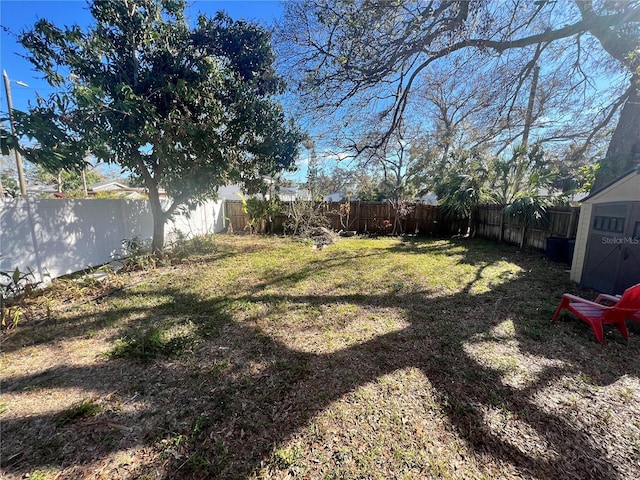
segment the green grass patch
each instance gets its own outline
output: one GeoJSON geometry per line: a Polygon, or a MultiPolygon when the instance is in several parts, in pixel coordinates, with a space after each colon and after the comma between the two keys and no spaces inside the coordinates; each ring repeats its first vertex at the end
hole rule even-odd
{"type": "Polygon", "coordinates": [[[94,400],[92,399],[85,399],[69,408],[59,414],[59,419],[58,424],[62,426],[66,425],[76,420],[94,417],[100,415],[103,411],[103,407],[94,400]]]}
{"type": "Polygon", "coordinates": [[[113,349],[108,353],[111,358],[123,358],[145,362],[149,362],[159,357],[171,357],[179,354],[195,342],[194,327],[188,323],[167,328],[156,325],[137,327],[128,331],[115,341],[113,349]]]}
{"type": "Polygon", "coordinates": [[[640,478],[636,414],[640,408],[640,341],[633,335],[625,343],[615,329],[608,329],[604,346],[594,341],[588,326],[567,314],[555,325],[549,321],[564,291],[595,299],[595,294],[570,283],[564,266],[552,264],[538,254],[475,239],[344,238],[320,250],[289,238],[223,235],[177,244],[173,253],[180,261],[148,271],[125,272],[105,295],[94,284],[46,293],[50,321],[21,324],[3,343],[0,414],[3,425],[3,469],[16,478],[53,466],[49,477],[162,478],[222,478],[256,480],[283,478],[404,478],[543,478],[577,476],[587,478],[640,478]],[[68,395],[91,398],[69,408],[68,395]],[[99,416],[96,421],[74,421],[99,416]]]}

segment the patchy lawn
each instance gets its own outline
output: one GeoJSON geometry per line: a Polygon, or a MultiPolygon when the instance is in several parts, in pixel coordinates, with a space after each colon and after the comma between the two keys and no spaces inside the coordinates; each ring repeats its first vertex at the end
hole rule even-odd
{"type": "Polygon", "coordinates": [[[0,417],[2,478],[57,478],[384,479],[399,478],[494,479],[499,478],[640,479],[640,335],[624,341],[616,330],[607,330],[605,345],[599,345],[586,324],[565,315],[557,325],[549,322],[563,291],[594,297],[570,282],[563,267],[510,247],[476,240],[401,241],[396,239],[344,239],[320,251],[290,239],[217,236],[215,250],[201,249],[177,265],[112,277],[106,287],[58,282],[32,302],[39,311],[2,338],[0,417]]]}

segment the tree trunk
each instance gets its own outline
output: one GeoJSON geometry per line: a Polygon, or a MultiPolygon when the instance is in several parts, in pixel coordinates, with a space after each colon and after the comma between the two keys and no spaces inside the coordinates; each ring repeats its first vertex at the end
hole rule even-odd
{"type": "Polygon", "coordinates": [[[618,122],[613,134],[605,157],[601,162],[592,191],[600,189],[621,176],[632,168],[640,166],[640,75],[634,75],[630,86],[627,92],[628,97],[622,108],[618,122]]]}
{"type": "Polygon", "coordinates": [[[164,234],[166,215],[162,208],[161,201],[160,203],[158,188],[148,188],[149,202],[153,219],[153,235],[151,249],[152,254],[156,256],[160,256],[164,247],[164,234]]]}
{"type": "Polygon", "coordinates": [[[156,256],[161,256],[164,246],[164,239],[165,221],[163,215],[153,215],[153,236],[151,248],[152,253],[156,256]]]}
{"type": "Polygon", "coordinates": [[[137,157],[138,170],[144,181],[148,191],[149,203],[153,219],[153,233],[151,249],[151,253],[157,257],[161,256],[164,246],[164,228],[166,220],[168,219],[176,205],[176,200],[167,212],[163,211],[159,193],[159,182],[162,177],[161,173],[162,169],[161,164],[157,158],[154,170],[154,175],[153,177],[138,152],[137,157]]]}

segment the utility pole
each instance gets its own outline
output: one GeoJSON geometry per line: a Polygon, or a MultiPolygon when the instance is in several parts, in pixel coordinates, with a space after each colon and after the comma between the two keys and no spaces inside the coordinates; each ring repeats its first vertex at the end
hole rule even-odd
{"type": "MultiPolygon", "coordinates": [[[[6,94],[11,132],[14,137],[16,137],[16,132],[14,122],[12,101],[10,85],[10,80],[5,70],[3,70],[3,75],[6,94]]],[[[27,195],[21,155],[17,148],[14,148],[14,154],[15,154],[19,183],[22,197],[27,195]]]]}

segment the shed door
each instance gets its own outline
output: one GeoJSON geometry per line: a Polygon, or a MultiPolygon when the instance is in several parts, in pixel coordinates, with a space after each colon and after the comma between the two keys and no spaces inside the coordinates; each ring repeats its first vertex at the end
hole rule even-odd
{"type": "Polygon", "coordinates": [[[615,290],[616,295],[623,292],[627,288],[640,282],[640,201],[630,205],[630,209],[625,235],[624,242],[621,246],[621,257],[615,290]]]}
{"type": "Polygon", "coordinates": [[[618,273],[623,254],[623,249],[625,245],[625,231],[628,227],[628,221],[627,214],[632,204],[628,203],[614,203],[602,204],[593,206],[584,271],[581,282],[584,286],[592,288],[600,292],[612,294],[616,293],[618,273]]]}

